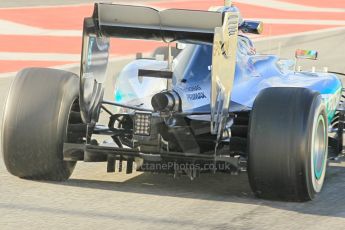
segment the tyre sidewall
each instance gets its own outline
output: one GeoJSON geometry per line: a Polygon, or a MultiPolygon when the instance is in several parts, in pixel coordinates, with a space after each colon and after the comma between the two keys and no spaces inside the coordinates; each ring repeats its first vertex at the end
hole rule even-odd
{"type": "Polygon", "coordinates": [[[71,162],[63,161],[63,145],[67,130],[67,126],[70,109],[74,100],[78,98],[79,92],[79,78],[75,75],[66,71],[52,70],[53,69],[30,68],[19,72],[14,81],[10,89],[5,108],[2,131],[2,146],[3,157],[7,170],[12,174],[19,177],[31,179],[54,180],[64,180],[68,178],[74,169],[75,162],[71,162]]]}
{"type": "Polygon", "coordinates": [[[323,116],[325,124],[325,136],[327,133],[327,126],[328,128],[327,121],[326,108],[323,102],[322,103],[321,95],[317,95],[319,96],[314,100],[312,107],[309,114],[308,125],[309,129],[308,130],[308,142],[306,154],[303,158],[305,179],[308,192],[308,198],[313,199],[316,194],[320,192],[325,178],[327,161],[327,152],[328,140],[327,135],[325,140],[326,152],[325,161],[323,164],[323,170],[322,175],[319,181],[321,183],[317,186],[320,188],[315,188],[314,181],[316,180],[315,178],[313,162],[313,139],[316,134],[316,130],[319,116],[323,116]]]}
{"type": "Polygon", "coordinates": [[[279,87],[264,89],[257,97],[253,105],[249,121],[248,140],[248,175],[250,184],[253,191],[258,197],[277,200],[294,201],[305,201],[313,199],[315,195],[318,191],[313,188],[312,154],[312,137],[314,125],[321,113],[325,122],[325,135],[327,135],[327,122],[325,108],[321,95],[317,92],[302,88],[295,88],[279,87]]]}

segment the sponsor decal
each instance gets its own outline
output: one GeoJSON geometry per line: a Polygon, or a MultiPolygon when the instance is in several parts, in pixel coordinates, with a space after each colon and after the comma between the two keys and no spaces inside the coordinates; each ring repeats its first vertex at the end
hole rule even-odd
{"type": "Polygon", "coordinates": [[[207,98],[205,94],[203,93],[205,92],[199,92],[197,93],[187,94],[187,99],[189,100],[193,100],[191,101],[196,100],[203,99],[207,98]]]}
{"type": "Polygon", "coordinates": [[[201,87],[199,85],[196,85],[192,86],[186,87],[186,91],[190,91],[189,92],[201,90],[201,87]]]}

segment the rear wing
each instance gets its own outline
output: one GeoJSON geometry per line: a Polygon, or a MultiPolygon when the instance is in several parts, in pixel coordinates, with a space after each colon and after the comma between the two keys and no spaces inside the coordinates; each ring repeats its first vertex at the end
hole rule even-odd
{"type": "Polygon", "coordinates": [[[221,12],[201,11],[177,9],[170,9],[159,11],[153,8],[140,6],[135,6],[108,4],[96,4],[92,18],[96,23],[98,28],[98,32],[104,36],[137,39],[161,40],[167,42],[186,40],[190,42],[205,42],[212,43],[213,39],[214,29],[216,27],[221,27],[223,22],[223,16],[221,12]]]}
{"type": "Polygon", "coordinates": [[[96,109],[102,94],[102,85],[105,80],[105,75],[109,53],[109,37],[117,37],[131,39],[141,39],[158,40],[166,42],[182,41],[190,43],[204,43],[213,44],[213,48],[211,98],[211,118],[212,116],[211,128],[212,132],[220,136],[226,119],[228,114],[230,95],[234,77],[236,54],[238,27],[238,19],[239,17],[237,12],[221,12],[175,9],[170,9],[159,11],[149,7],[124,5],[101,3],[96,3],[92,17],[84,19],[81,70],[81,79],[80,100],[82,115],[85,122],[90,123],[96,119],[92,114],[96,109]]]}

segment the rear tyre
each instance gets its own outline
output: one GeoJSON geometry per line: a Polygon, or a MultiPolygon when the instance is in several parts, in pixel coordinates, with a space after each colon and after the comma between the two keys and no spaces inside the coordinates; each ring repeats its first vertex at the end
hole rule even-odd
{"type": "Polygon", "coordinates": [[[327,135],[327,119],[325,107],[322,101],[320,94],[303,88],[269,88],[262,91],[257,97],[254,103],[250,118],[249,129],[249,148],[248,171],[249,180],[252,190],[258,197],[272,199],[296,201],[305,201],[313,199],[315,195],[320,192],[325,178],[328,140],[327,135]]]}
{"type": "MultiPolygon", "coordinates": [[[[66,139],[69,139],[68,130],[69,125],[73,124],[77,124],[81,122],[78,100],[79,94],[79,77],[69,72],[59,70],[36,68],[29,69],[25,69],[18,73],[10,89],[5,108],[2,131],[2,143],[3,157],[7,170],[14,175],[23,178],[39,180],[51,180],[56,181],[65,180],[69,178],[75,166],[76,162],[68,161],[63,161],[63,144],[66,139]]],[[[78,141],[75,135],[72,134],[70,142],[78,141]]]]}

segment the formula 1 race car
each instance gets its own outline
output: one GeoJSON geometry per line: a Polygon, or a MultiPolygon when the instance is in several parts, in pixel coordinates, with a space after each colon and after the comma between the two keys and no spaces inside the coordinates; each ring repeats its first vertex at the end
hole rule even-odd
{"type": "MultiPolygon", "coordinates": [[[[302,71],[289,60],[280,59],[274,55],[261,55],[256,53],[253,43],[245,33],[260,34],[263,26],[261,22],[243,20],[237,8],[230,3],[215,10],[205,11],[170,9],[160,11],[147,7],[96,3],[92,17],[84,19],[82,54],[80,77],[68,71],[42,68],[31,68],[20,71],[14,81],[7,100],[2,131],[2,145],[5,164],[9,172],[17,177],[39,180],[65,180],[69,178],[77,161],[94,162],[107,161],[107,172],[114,172],[118,166],[120,172],[126,162],[126,173],[131,173],[135,165],[137,171],[170,173],[175,176],[186,175],[193,179],[201,173],[213,173],[218,172],[235,174],[247,170],[251,188],[258,197],[283,200],[302,201],[312,200],[324,184],[328,153],[342,154],[342,136],[345,118],[342,103],[342,83],[336,74],[323,70],[302,71]],[[116,78],[113,100],[104,100],[104,91],[109,54],[110,37],[163,41],[167,43],[167,58],[139,58],[127,64],[116,78]],[[110,115],[106,126],[99,123],[99,118],[102,111],[110,115]],[[179,53],[174,58],[171,54],[171,45],[176,43],[179,53]],[[108,136],[109,141],[101,142],[94,136],[108,136]]],[[[297,50],[296,58],[316,59],[317,52],[310,50],[297,50]]]]}

